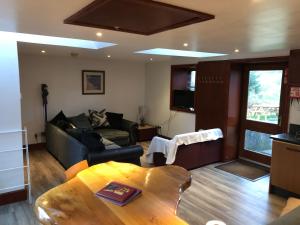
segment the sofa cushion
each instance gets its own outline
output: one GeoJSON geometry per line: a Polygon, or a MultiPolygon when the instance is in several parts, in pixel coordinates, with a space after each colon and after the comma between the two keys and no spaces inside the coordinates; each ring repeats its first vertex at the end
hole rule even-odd
{"type": "Polygon", "coordinates": [[[84,129],[74,128],[76,129],[67,129],[66,132],[70,135],[75,138],[89,149],[89,151],[100,151],[105,150],[105,145],[102,141],[102,138],[99,133],[90,130],[84,129]]]}
{"type": "Polygon", "coordinates": [[[102,138],[102,141],[105,146],[105,150],[110,150],[114,149],[121,148],[120,146],[109,140],[105,138],[102,138]]]}
{"type": "Polygon", "coordinates": [[[92,129],[91,123],[90,122],[87,116],[83,113],[76,116],[72,117],[69,118],[69,120],[77,127],[75,128],[88,129],[92,129]]]}
{"type": "Polygon", "coordinates": [[[70,128],[65,130],[69,135],[73,137],[79,141],[81,141],[81,137],[83,132],[89,131],[88,129],[74,128],[70,128]]]}
{"type": "Polygon", "coordinates": [[[105,150],[105,147],[103,143],[102,144],[102,139],[100,135],[98,133],[91,131],[93,132],[83,132],[81,138],[81,143],[85,145],[89,150],[90,151],[101,151],[105,150]]]}
{"type": "Polygon", "coordinates": [[[95,128],[104,127],[108,127],[109,125],[109,121],[108,123],[107,117],[105,113],[105,109],[104,109],[100,111],[94,110],[89,110],[89,118],[91,122],[92,127],[95,128]]]}
{"type": "Polygon", "coordinates": [[[129,145],[129,133],[126,131],[119,130],[115,129],[106,128],[104,129],[100,129],[94,130],[98,133],[103,137],[113,142],[118,145],[123,146],[129,145]]]}
{"type": "Polygon", "coordinates": [[[62,110],[49,122],[56,126],[64,130],[71,128],[74,128],[75,126],[65,115],[62,110]]]}
{"type": "Polygon", "coordinates": [[[118,113],[106,112],[106,114],[110,127],[114,129],[121,129],[122,127],[123,114],[118,113]]]}
{"type": "Polygon", "coordinates": [[[115,143],[105,138],[102,138],[102,143],[106,146],[112,145],[115,143]]]}

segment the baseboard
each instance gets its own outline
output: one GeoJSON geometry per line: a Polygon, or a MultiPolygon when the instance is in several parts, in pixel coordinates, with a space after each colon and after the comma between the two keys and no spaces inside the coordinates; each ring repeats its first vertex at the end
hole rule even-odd
{"type": "Polygon", "coordinates": [[[44,149],[46,147],[46,143],[38,143],[34,144],[30,144],[29,146],[29,150],[35,150],[44,149]]]}
{"type": "Polygon", "coordinates": [[[240,157],[237,159],[239,159],[250,162],[254,164],[256,164],[260,166],[265,167],[269,169],[270,169],[270,165],[265,164],[249,159],[244,157],[240,157]]]}
{"type": "Polygon", "coordinates": [[[276,186],[270,184],[269,192],[280,196],[286,198],[292,197],[296,198],[300,198],[300,195],[286,190],[276,186]]]}
{"type": "Polygon", "coordinates": [[[23,190],[19,190],[11,192],[0,194],[0,205],[3,205],[12,203],[16,202],[23,201],[27,200],[27,189],[21,189],[23,190]]]}

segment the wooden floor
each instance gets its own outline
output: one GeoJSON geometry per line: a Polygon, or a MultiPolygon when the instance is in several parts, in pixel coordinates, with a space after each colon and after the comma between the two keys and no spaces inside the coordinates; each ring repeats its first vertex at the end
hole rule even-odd
{"type": "MultiPolygon", "coordinates": [[[[207,221],[218,219],[223,221],[228,225],[266,225],[274,219],[278,217],[282,208],[284,207],[286,200],[277,196],[268,194],[268,184],[269,178],[264,178],[258,181],[254,182],[235,176],[214,168],[214,164],[191,171],[193,178],[191,187],[184,192],[178,209],[177,214],[191,225],[205,225],[207,221]]],[[[44,192],[58,185],[64,181],[63,169],[57,161],[45,150],[39,150],[30,151],[31,163],[32,186],[33,198],[35,199],[44,192]]],[[[32,225],[39,224],[36,220],[31,206],[26,202],[21,202],[4,206],[0,206],[0,225],[32,225]]],[[[149,143],[143,141],[142,145],[146,151],[149,143]]],[[[142,166],[149,166],[145,161],[145,157],[142,157],[142,166]]]]}

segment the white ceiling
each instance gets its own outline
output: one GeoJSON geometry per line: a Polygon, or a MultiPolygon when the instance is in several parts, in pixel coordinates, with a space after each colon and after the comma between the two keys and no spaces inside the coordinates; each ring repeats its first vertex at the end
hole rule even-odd
{"type": "MultiPolygon", "coordinates": [[[[140,60],[148,60],[151,56],[137,55],[132,52],[153,48],[168,48],[199,51],[216,52],[229,54],[228,58],[242,58],[287,55],[290,49],[300,48],[300,0],[159,0],[162,2],[214,14],[216,19],[148,36],[138,35],[106,30],[64,24],[63,20],[76,12],[91,2],[91,0],[0,0],[0,30],[36,34],[93,40],[112,42],[118,44],[117,46],[96,50],[75,49],[63,47],[44,46],[24,43],[20,44],[20,52],[40,54],[40,49],[46,49],[47,54],[53,54],[68,55],[72,52],[78,52],[81,57],[105,58],[107,54],[111,54],[113,59],[140,60]],[[100,30],[104,35],[99,39],[95,34],[100,30]],[[189,42],[189,47],[183,47],[183,42],[189,42]],[[235,48],[241,49],[239,54],[233,52],[235,48]]],[[[165,60],[171,58],[164,56],[153,56],[154,60],[165,60]]]]}

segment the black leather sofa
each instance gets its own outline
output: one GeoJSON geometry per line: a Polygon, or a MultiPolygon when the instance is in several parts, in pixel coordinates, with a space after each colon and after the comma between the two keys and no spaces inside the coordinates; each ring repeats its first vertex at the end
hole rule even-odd
{"type": "Polygon", "coordinates": [[[124,119],[122,119],[122,123],[120,125],[120,129],[114,129],[109,127],[107,128],[100,128],[93,130],[98,133],[103,137],[121,146],[135,145],[137,140],[137,136],[136,135],[138,127],[138,124],[134,122],[124,119]]]}
{"type": "MultiPolygon", "coordinates": [[[[104,137],[103,142],[105,146],[105,150],[92,152],[88,150],[88,148],[76,139],[58,127],[50,123],[48,123],[46,127],[46,145],[47,149],[62,165],[66,169],[79,162],[86,159],[90,166],[96,164],[104,162],[111,161],[126,162],[135,164],[140,165],[140,158],[143,154],[143,150],[142,147],[138,145],[122,147],[104,137]]],[[[134,142],[134,139],[129,142],[134,142]]]]}

